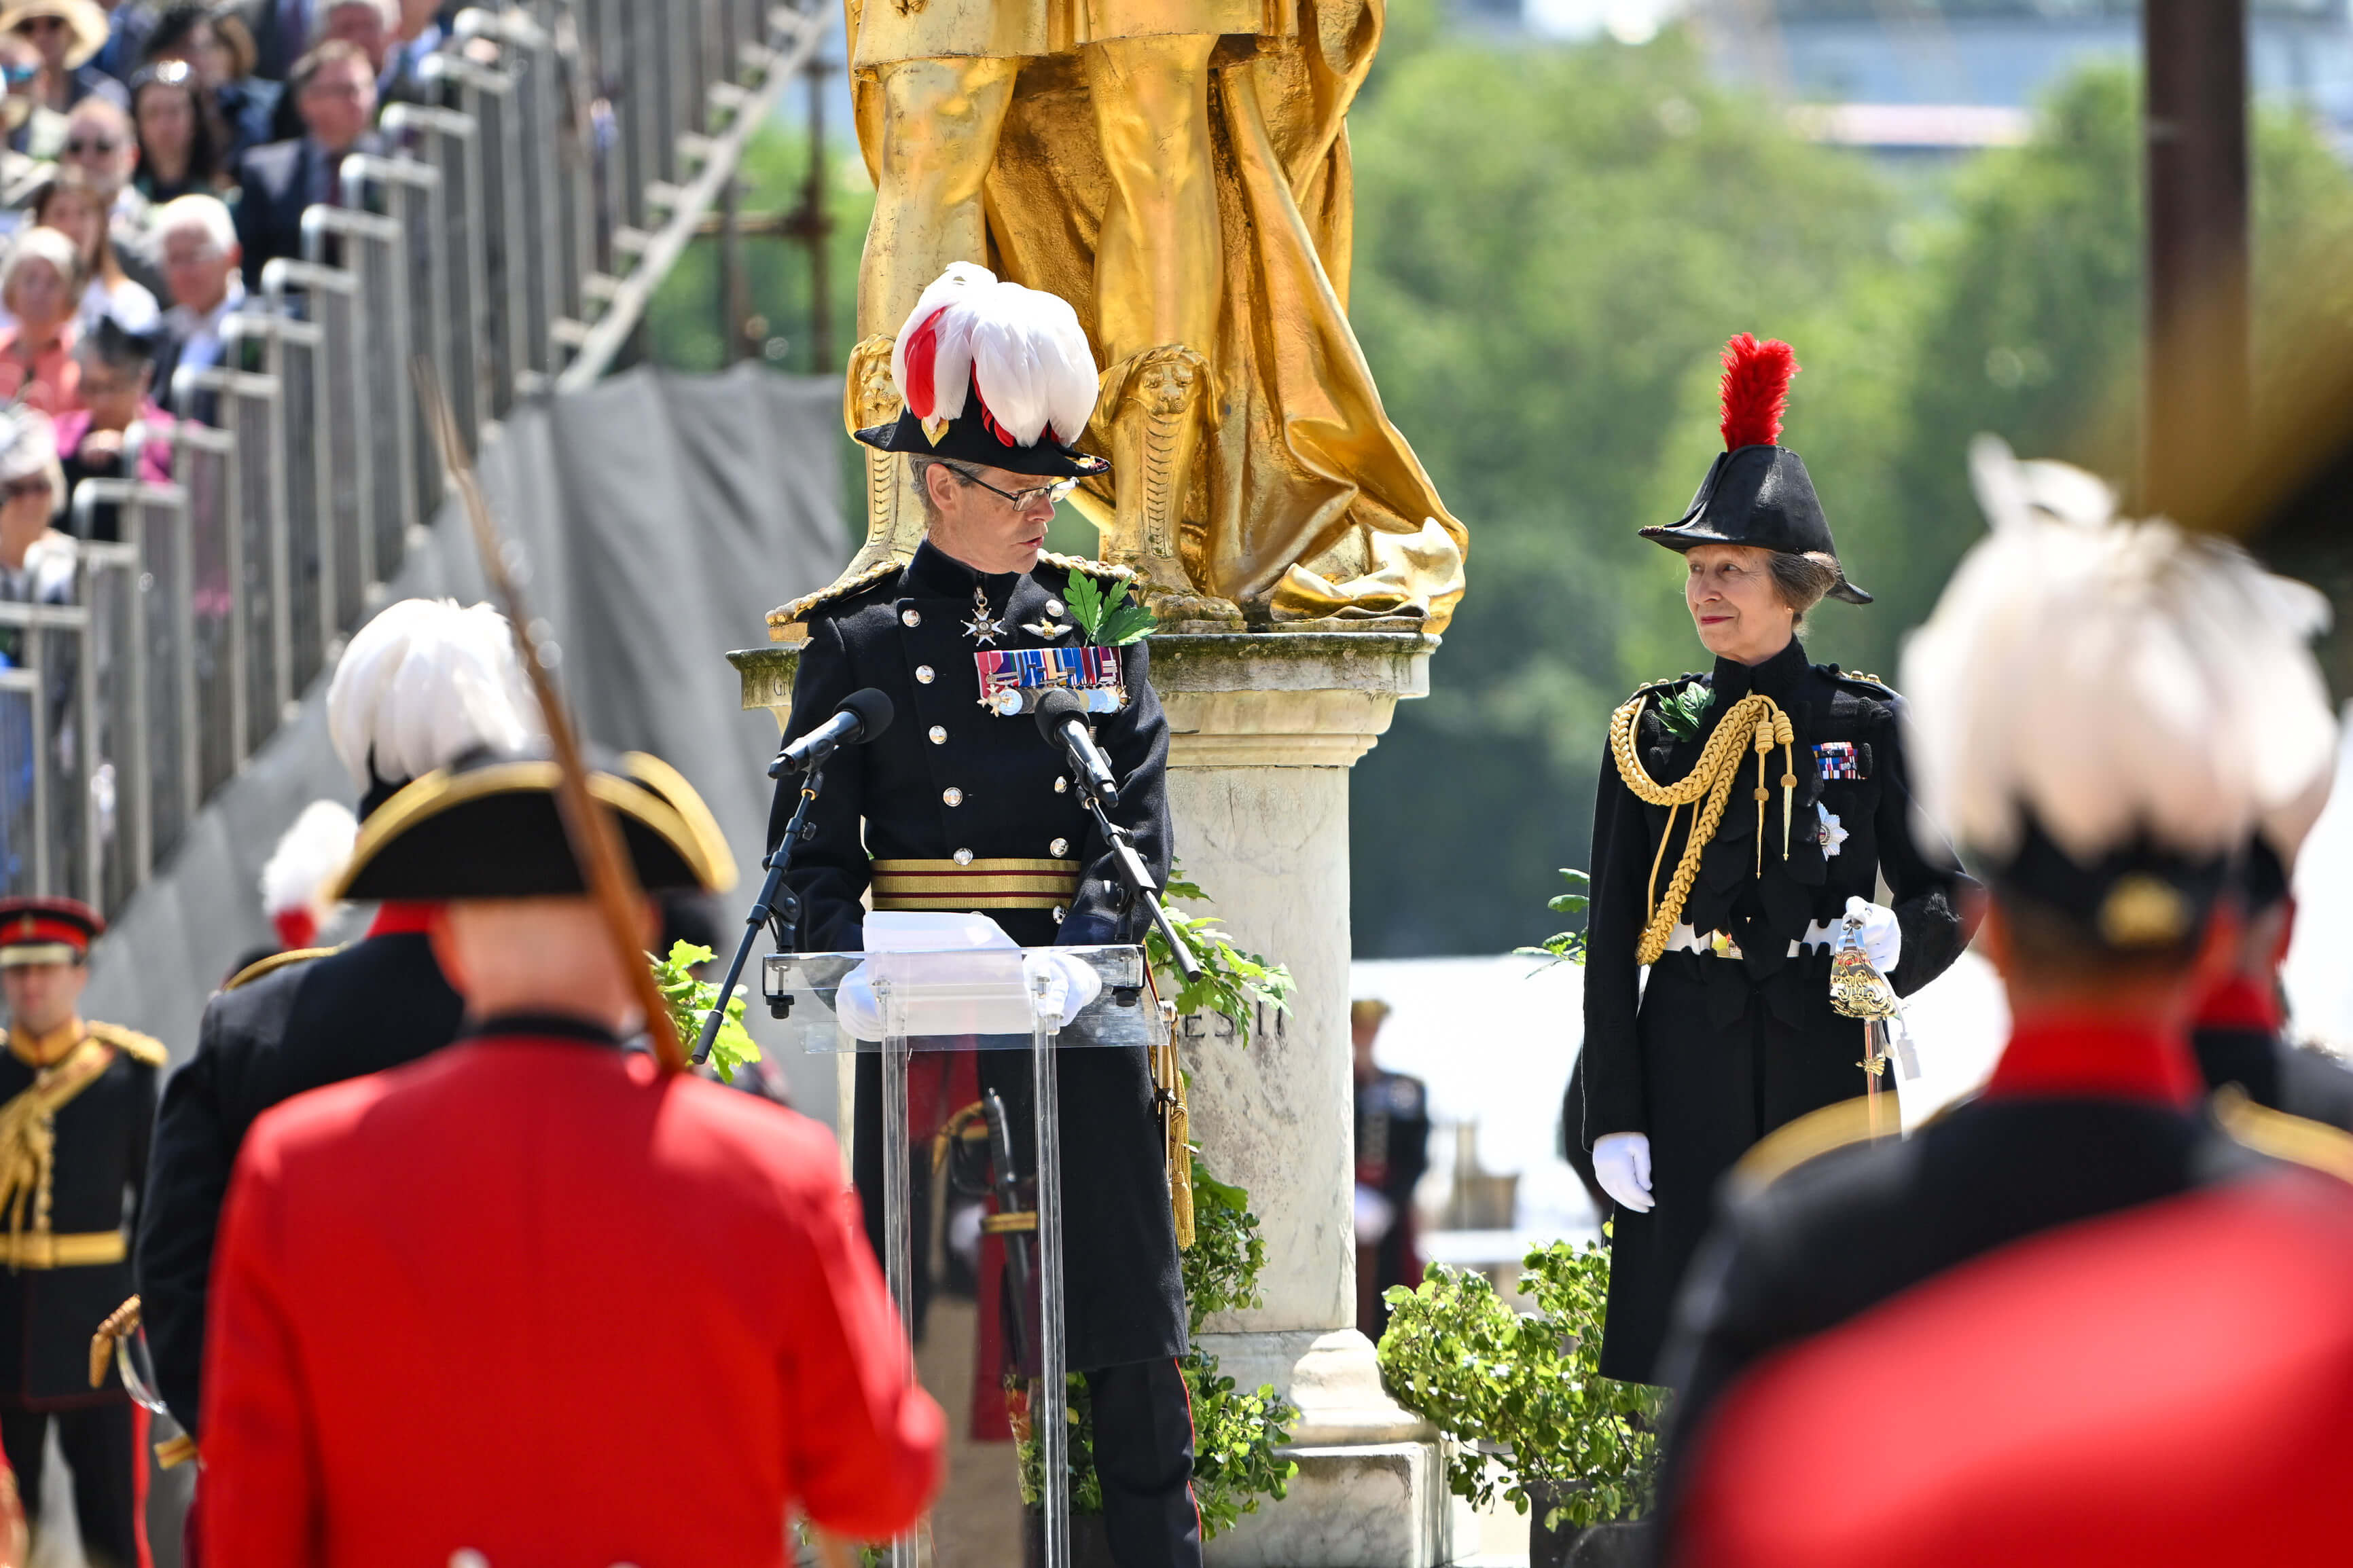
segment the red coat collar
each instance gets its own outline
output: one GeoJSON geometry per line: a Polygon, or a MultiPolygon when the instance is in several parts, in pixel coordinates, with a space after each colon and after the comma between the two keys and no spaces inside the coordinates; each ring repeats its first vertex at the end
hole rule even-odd
{"type": "Polygon", "coordinates": [[[428,929],[440,906],[436,902],[389,900],[382,903],[365,935],[370,938],[380,936],[422,933],[428,929]]]}
{"type": "Polygon", "coordinates": [[[2185,1035],[2146,1023],[2089,1018],[2031,1018],[2018,1022],[1984,1091],[1985,1099],[2076,1096],[2145,1100],[2183,1108],[2195,1105],[2203,1083],[2185,1035]]]}
{"type": "Polygon", "coordinates": [[[2260,984],[2245,976],[2232,976],[2210,994],[2199,1007],[2195,1023],[2198,1028],[2237,1029],[2277,1035],[2284,1026],[2284,1019],[2277,986],[2260,984]]]}

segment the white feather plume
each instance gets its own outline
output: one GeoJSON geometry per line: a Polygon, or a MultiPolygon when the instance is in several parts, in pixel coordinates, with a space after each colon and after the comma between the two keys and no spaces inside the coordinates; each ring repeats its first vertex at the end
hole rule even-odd
{"type": "Polygon", "coordinates": [[[1092,353],[1074,310],[1060,297],[1000,279],[978,266],[956,262],[926,289],[902,327],[893,348],[893,382],[906,396],[908,341],[936,313],[933,418],[953,419],[965,412],[966,386],[974,381],[997,424],[1021,447],[1033,446],[1049,427],[1065,443],[1076,440],[1092,416],[1099,378],[1092,353]]]}
{"type": "Polygon", "coordinates": [[[2142,835],[2185,853],[2234,851],[2260,829],[2291,858],[2327,795],[2337,752],[2335,719],[2308,641],[2327,624],[2327,602],[2309,586],[2267,574],[2237,547],[2157,522],[2116,521],[2089,500],[2100,481],[2056,464],[2022,465],[1980,442],[1971,464],[1996,530],[1963,560],[1929,621],[1911,638],[1903,664],[1912,759],[1921,810],[1964,848],[2000,858],[2016,848],[2027,809],[2071,858],[2091,861],[2142,835]]]}
{"type": "Polygon", "coordinates": [[[260,887],[265,914],[270,918],[293,910],[316,910],[325,889],[350,861],[359,826],[353,809],[340,802],[322,798],[309,804],[280,839],[261,871],[260,887]]]}
{"type": "Polygon", "coordinates": [[[358,790],[368,790],[372,773],[387,781],[413,779],[447,763],[475,746],[521,748],[544,733],[504,616],[485,604],[461,609],[453,600],[409,599],[389,605],[353,636],[336,668],[327,699],[330,739],[358,790]]]}

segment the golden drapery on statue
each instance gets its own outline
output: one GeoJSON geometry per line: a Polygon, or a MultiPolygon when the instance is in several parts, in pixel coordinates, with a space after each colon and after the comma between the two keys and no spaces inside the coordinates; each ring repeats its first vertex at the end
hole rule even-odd
{"type": "MultiPolygon", "coordinates": [[[[860,342],[849,366],[846,415],[853,426],[881,423],[898,411],[889,373],[892,339],[924,287],[951,261],[971,261],[1072,302],[1104,367],[1096,414],[1082,444],[1114,465],[1074,500],[1102,531],[1103,555],[1137,569],[1169,629],[1240,629],[1248,622],[1443,629],[1462,590],[1466,537],[1386,413],[1345,314],[1354,203],[1345,117],[1380,40],[1383,0],[848,0],[853,103],[878,201],[860,277],[860,342]]],[[[912,553],[923,524],[902,462],[869,454],[869,538],[851,571],[912,553]]]]}

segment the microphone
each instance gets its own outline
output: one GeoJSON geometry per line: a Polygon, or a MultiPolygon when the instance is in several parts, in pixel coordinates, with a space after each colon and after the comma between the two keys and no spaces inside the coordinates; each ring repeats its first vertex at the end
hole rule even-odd
{"type": "Polygon", "coordinates": [[[866,688],[846,696],[834,714],[823,723],[782,750],[767,770],[772,778],[821,768],[841,746],[871,742],[890,726],[893,717],[893,706],[888,696],[877,689],[866,688]]]}
{"type": "Polygon", "coordinates": [[[1084,721],[1085,707],[1082,701],[1066,689],[1051,689],[1039,699],[1034,716],[1041,735],[1065,752],[1083,784],[1107,805],[1117,805],[1118,788],[1111,770],[1084,721]]]}

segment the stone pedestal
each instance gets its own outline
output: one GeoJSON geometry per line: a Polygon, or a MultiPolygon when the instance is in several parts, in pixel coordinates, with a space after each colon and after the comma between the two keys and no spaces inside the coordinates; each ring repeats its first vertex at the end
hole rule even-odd
{"type": "Polygon", "coordinates": [[[1270,1383],[1299,1405],[1298,1478],[1288,1500],[1264,1508],[1208,1550],[1217,1568],[1419,1568],[1445,1562],[1448,1510],[1433,1434],[1382,1393],[1370,1343],[1355,1327],[1353,1092],[1348,1023],[1350,938],[1349,770],[1388,727],[1397,700],[1427,694],[1427,662],[1439,639],[1417,633],[1365,631],[1155,637],[1151,675],[1171,722],[1170,793],[1179,864],[1206,890],[1236,944],[1288,965],[1297,984],[1288,1016],[1269,1013],[1246,1048],[1220,1016],[1186,1018],[1183,1059],[1192,1077],[1192,1127],[1211,1171],[1249,1191],[1268,1251],[1261,1308],[1212,1321],[1207,1344],[1240,1387],[1270,1383]]]}
{"type": "MultiPolygon", "coordinates": [[[[1184,1018],[1182,1058],[1192,1078],[1192,1130],[1213,1173],[1248,1190],[1267,1248],[1261,1308],[1212,1320],[1204,1340],[1240,1387],[1271,1384],[1302,1409],[1293,1442],[1300,1472],[1286,1501],[1268,1505],[1208,1547],[1213,1568],[1435,1568],[1450,1557],[1451,1515],[1434,1432],[1383,1394],[1370,1342],[1356,1330],[1353,1096],[1348,1016],[1350,953],[1349,771],[1388,727],[1398,700],[1427,695],[1427,662],[1440,639],[1410,630],[1155,636],[1151,676],[1171,723],[1170,795],[1178,859],[1187,878],[1204,887],[1236,944],[1288,965],[1297,984],[1287,1016],[1266,1009],[1247,1048],[1219,1015],[1184,1018]]],[[[794,649],[768,648],[731,656],[743,678],[745,708],[788,704],[794,649]]]]}

